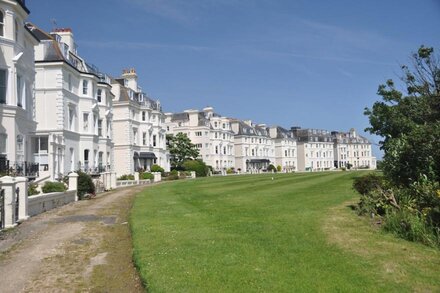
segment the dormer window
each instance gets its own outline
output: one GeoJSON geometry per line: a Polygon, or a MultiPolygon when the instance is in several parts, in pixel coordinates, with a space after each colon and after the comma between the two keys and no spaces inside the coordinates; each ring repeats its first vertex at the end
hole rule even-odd
{"type": "Polygon", "coordinates": [[[0,11],[0,36],[2,36],[3,38],[4,34],[4,15],[2,11],[0,11]]]}

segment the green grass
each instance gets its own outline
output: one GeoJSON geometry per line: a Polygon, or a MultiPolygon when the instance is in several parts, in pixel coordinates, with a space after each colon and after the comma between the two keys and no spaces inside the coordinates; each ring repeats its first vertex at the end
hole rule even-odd
{"type": "Polygon", "coordinates": [[[137,197],[131,215],[135,262],[149,292],[291,292],[330,291],[346,292],[421,291],[440,291],[440,259],[438,251],[420,245],[407,242],[379,232],[366,220],[359,218],[347,208],[347,202],[358,198],[351,187],[352,179],[360,174],[354,172],[287,174],[219,177],[172,182],[148,188],[137,197]]]}

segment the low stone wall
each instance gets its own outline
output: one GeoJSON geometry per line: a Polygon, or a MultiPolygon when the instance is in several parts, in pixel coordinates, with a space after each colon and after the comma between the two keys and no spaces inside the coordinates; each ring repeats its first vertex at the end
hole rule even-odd
{"type": "Polygon", "coordinates": [[[60,207],[76,200],[77,193],[76,189],[63,192],[57,192],[38,195],[35,195],[28,198],[28,215],[31,216],[37,215],[39,214],[55,208],[60,207]]]}

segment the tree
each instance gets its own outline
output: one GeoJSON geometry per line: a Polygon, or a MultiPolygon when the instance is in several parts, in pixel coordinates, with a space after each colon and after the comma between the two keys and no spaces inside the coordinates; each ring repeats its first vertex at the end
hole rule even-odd
{"type": "Polygon", "coordinates": [[[196,159],[199,155],[199,151],[195,145],[191,141],[187,136],[187,134],[179,133],[175,135],[167,135],[168,146],[171,156],[171,165],[175,168],[181,168],[184,161],[188,160],[192,160],[196,159]]]}
{"type": "Polygon", "coordinates": [[[440,179],[440,66],[439,57],[434,54],[434,49],[421,46],[417,53],[413,53],[411,57],[411,66],[402,65],[403,75],[402,80],[406,88],[403,92],[396,89],[393,79],[378,87],[378,95],[382,97],[382,101],[374,102],[372,109],[366,108],[365,113],[369,118],[371,126],[365,130],[384,138],[379,144],[384,151],[383,166],[384,174],[394,185],[406,187],[424,178],[437,183],[440,179]]]}

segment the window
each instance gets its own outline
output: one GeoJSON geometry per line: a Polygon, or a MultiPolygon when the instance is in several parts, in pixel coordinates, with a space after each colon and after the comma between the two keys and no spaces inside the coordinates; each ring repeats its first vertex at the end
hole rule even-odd
{"type": "Polygon", "coordinates": [[[145,132],[143,132],[142,137],[142,143],[143,145],[147,145],[147,133],[145,132]]]}
{"type": "Polygon", "coordinates": [[[138,138],[137,137],[137,132],[138,132],[136,128],[133,128],[133,144],[136,145],[137,145],[138,138]]]}
{"type": "Polygon", "coordinates": [[[204,146],[201,144],[196,144],[196,147],[200,149],[204,146]]]}
{"type": "Polygon", "coordinates": [[[2,11],[0,11],[0,36],[2,36],[3,38],[4,34],[4,15],[2,11]]]}
{"type": "Polygon", "coordinates": [[[194,133],[196,134],[194,135],[198,136],[202,136],[202,132],[200,131],[194,133]]]}
{"type": "Polygon", "coordinates": [[[97,135],[98,133],[98,118],[96,114],[93,114],[93,120],[94,134],[97,135]]]}
{"type": "Polygon", "coordinates": [[[102,137],[102,119],[99,119],[98,122],[98,136],[101,137],[102,137]]]}
{"type": "MultiPolygon", "coordinates": [[[[5,104],[6,102],[6,97],[7,79],[7,74],[6,70],[4,70],[0,69],[0,104],[5,104]]],[[[1,10],[0,12],[1,14],[1,10]]]]}
{"type": "Polygon", "coordinates": [[[89,130],[89,114],[87,113],[83,113],[83,130],[84,132],[88,132],[89,130]]]}
{"type": "Polygon", "coordinates": [[[222,125],[223,130],[224,129],[225,129],[226,126],[224,122],[222,125]]]}
{"type": "Polygon", "coordinates": [[[142,111],[142,121],[145,121],[146,119],[146,115],[145,111],[142,111]]]}
{"type": "Polygon", "coordinates": [[[223,154],[227,155],[226,154],[226,147],[223,147],[223,154]]]}
{"type": "Polygon", "coordinates": [[[15,31],[15,41],[18,42],[18,34],[19,28],[17,20],[14,21],[15,31]]]}
{"type": "Polygon", "coordinates": [[[69,130],[74,130],[74,118],[75,112],[73,108],[71,107],[69,107],[68,112],[69,116],[68,119],[68,123],[69,121],[68,126],[69,130]]]}
{"type": "Polygon", "coordinates": [[[218,125],[216,121],[214,124],[215,129],[216,127],[217,129],[217,125],[218,125]]]}
{"type": "Polygon", "coordinates": [[[156,135],[153,135],[153,147],[156,147],[156,142],[157,144],[156,139],[156,135]]]}
{"type": "Polygon", "coordinates": [[[4,133],[0,133],[0,154],[2,154],[6,153],[7,145],[7,134],[4,133]]]}
{"type": "Polygon", "coordinates": [[[227,138],[226,137],[224,133],[223,134],[223,139],[227,138]]]}
{"type": "Polygon", "coordinates": [[[99,89],[97,91],[97,101],[100,102],[102,101],[102,91],[103,90],[99,89]]]}
{"type": "Polygon", "coordinates": [[[72,77],[70,73],[68,76],[68,88],[71,93],[72,91],[72,77]]]}
{"type": "Polygon", "coordinates": [[[23,79],[21,75],[17,75],[17,106],[22,107],[23,107],[23,79]]]}
{"type": "Polygon", "coordinates": [[[218,151],[218,146],[215,146],[215,153],[218,154],[219,150],[218,151]]]}
{"type": "Polygon", "coordinates": [[[87,95],[88,93],[88,82],[87,80],[83,80],[83,95],[87,95]]]}

